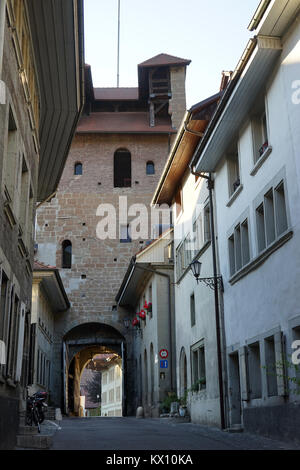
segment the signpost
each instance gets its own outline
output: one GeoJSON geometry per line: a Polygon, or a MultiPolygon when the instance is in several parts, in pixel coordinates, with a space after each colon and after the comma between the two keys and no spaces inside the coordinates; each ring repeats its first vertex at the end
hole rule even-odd
{"type": "Polygon", "coordinates": [[[166,349],[162,349],[159,351],[159,355],[161,359],[166,359],[168,356],[168,350],[166,349]]]}
{"type": "Polygon", "coordinates": [[[168,360],[160,360],[160,368],[168,368],[168,360]]]}

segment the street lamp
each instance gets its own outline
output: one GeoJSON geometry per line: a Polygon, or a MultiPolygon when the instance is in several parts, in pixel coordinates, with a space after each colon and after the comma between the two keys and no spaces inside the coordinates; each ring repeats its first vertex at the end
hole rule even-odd
{"type": "Polygon", "coordinates": [[[209,287],[213,290],[215,289],[215,286],[219,288],[223,291],[223,287],[222,276],[204,277],[200,278],[200,274],[202,265],[201,261],[195,260],[190,263],[190,268],[198,284],[199,282],[203,282],[209,287]]]}

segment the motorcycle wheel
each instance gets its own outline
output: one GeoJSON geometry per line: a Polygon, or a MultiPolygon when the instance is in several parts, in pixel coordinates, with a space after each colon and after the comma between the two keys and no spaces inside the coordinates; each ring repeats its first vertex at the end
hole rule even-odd
{"type": "Polygon", "coordinates": [[[44,421],[45,417],[43,410],[39,410],[38,414],[39,418],[39,423],[42,423],[44,421]]]}
{"type": "Polygon", "coordinates": [[[34,408],[33,413],[33,417],[34,423],[38,428],[38,432],[40,433],[41,431],[39,419],[39,415],[37,410],[38,409],[34,408]]]}
{"type": "Polygon", "coordinates": [[[32,410],[31,412],[31,410],[27,412],[26,417],[26,425],[32,426],[33,422],[32,410]]]}

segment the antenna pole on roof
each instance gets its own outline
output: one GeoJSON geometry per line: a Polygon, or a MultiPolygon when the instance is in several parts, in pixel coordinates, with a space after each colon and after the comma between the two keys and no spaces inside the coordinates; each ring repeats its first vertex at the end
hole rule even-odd
{"type": "Polygon", "coordinates": [[[118,0],[118,38],[117,55],[117,87],[119,87],[119,69],[120,51],[120,0],[118,0]]]}

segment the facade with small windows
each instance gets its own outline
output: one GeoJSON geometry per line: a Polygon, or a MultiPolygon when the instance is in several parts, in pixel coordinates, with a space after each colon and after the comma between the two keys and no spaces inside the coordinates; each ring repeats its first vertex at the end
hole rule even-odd
{"type": "Polygon", "coordinates": [[[105,370],[104,369],[101,375],[101,416],[106,417],[118,417],[122,416],[122,374],[121,361],[118,359],[112,361],[105,370]]]}
{"type": "Polygon", "coordinates": [[[26,405],[27,387],[32,381],[32,357],[30,353],[31,329],[31,298],[33,271],[35,206],[37,202],[46,199],[55,189],[65,161],[71,138],[79,116],[82,104],[81,89],[83,68],[82,29],[82,1],[67,0],[62,4],[49,1],[37,2],[29,0],[2,0],[0,8],[0,289],[1,293],[0,308],[0,342],[1,348],[0,379],[0,449],[14,448],[19,423],[23,424],[26,405]],[[66,90],[66,82],[69,88],[68,96],[60,90],[66,90]]]}
{"type": "Polygon", "coordinates": [[[209,194],[205,178],[191,174],[188,165],[204,131],[217,106],[221,93],[217,94],[197,104],[187,111],[178,133],[152,200],[152,204],[170,204],[172,208],[174,228],[174,256],[175,336],[176,340],[175,355],[176,381],[174,388],[182,403],[186,403],[192,422],[220,426],[220,398],[218,376],[218,362],[216,346],[216,329],[214,295],[213,290],[203,283],[197,283],[190,269],[190,263],[195,259],[202,263],[201,277],[211,277],[213,273],[210,222],[210,213],[209,194]]]}
{"type": "Polygon", "coordinates": [[[224,284],[224,315],[228,377],[228,417],[230,426],[241,425],[248,430],[282,438],[299,441],[299,374],[296,366],[292,363],[293,341],[300,338],[299,280],[299,220],[299,127],[300,123],[299,90],[300,47],[299,2],[289,1],[286,9],[281,1],[274,0],[266,9],[266,3],[262,1],[260,14],[252,19],[249,29],[255,31],[255,38],[250,41],[247,50],[233,75],[238,79],[230,82],[196,153],[192,166],[198,171],[214,173],[218,248],[220,268],[224,284]]]}
{"type": "MultiPolygon", "coordinates": [[[[90,66],[85,67],[85,105],[56,194],[37,211],[37,256],[39,260],[59,268],[71,305],[67,314],[58,317],[55,328],[57,343],[61,342],[71,326],[95,321],[116,328],[122,336],[126,334],[123,323],[124,312],[117,307],[115,298],[131,258],[152,236],[152,228],[160,223],[151,221],[150,201],[178,127],[185,110],[185,74],[189,61],[164,54],[159,55],[138,65],[138,86],[134,88],[97,88],[93,86],[90,66]],[[156,76],[162,74],[165,82],[156,76]],[[80,162],[81,174],[76,168],[80,162]]],[[[131,391],[131,368],[127,366],[127,384],[131,391]]],[[[60,370],[61,358],[57,354],[55,367],[60,370]]],[[[135,413],[135,409],[128,406],[128,413],[135,413]]],[[[127,399],[131,400],[132,394],[126,392],[127,399]]],[[[62,384],[57,382],[57,391],[62,384]]],[[[57,395],[58,407],[61,398],[57,395]]]]}

